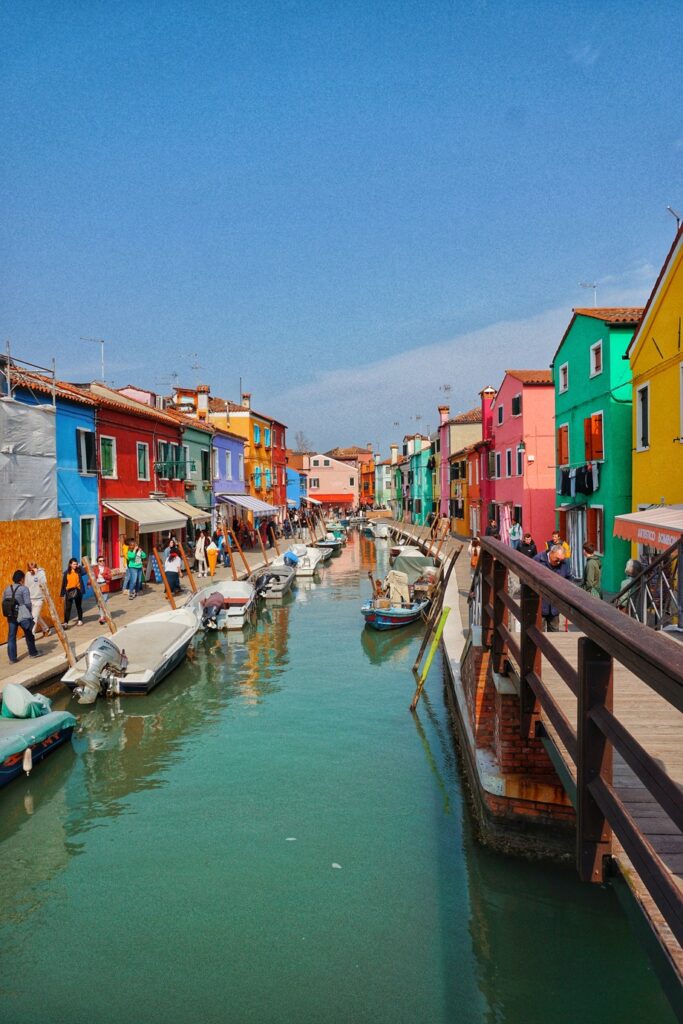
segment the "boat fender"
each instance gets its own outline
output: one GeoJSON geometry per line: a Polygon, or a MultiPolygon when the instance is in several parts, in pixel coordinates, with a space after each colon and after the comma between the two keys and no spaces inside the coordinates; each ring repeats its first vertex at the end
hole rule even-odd
{"type": "Polygon", "coordinates": [[[23,759],[23,769],[26,773],[27,777],[31,771],[33,766],[32,757],[32,752],[31,747],[27,747],[24,752],[23,759]]]}

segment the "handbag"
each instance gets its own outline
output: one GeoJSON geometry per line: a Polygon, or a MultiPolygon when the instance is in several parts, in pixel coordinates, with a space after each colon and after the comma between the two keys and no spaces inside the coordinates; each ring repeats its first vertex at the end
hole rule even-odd
{"type": "Polygon", "coordinates": [[[70,588],[66,590],[66,598],[70,600],[75,600],[80,594],[80,588],[70,588]]]}

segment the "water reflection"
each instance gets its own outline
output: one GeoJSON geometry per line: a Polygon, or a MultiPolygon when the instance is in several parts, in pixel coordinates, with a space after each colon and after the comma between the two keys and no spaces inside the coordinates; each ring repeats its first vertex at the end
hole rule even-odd
{"type": "Polygon", "coordinates": [[[384,632],[365,627],[359,611],[360,642],[364,653],[373,665],[380,666],[390,663],[396,667],[400,667],[409,670],[416,656],[420,641],[424,632],[424,624],[416,623],[397,630],[384,632]]]}

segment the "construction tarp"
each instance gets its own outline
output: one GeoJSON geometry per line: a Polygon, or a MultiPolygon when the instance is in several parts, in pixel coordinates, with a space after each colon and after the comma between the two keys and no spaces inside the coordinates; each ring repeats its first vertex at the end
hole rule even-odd
{"type": "Polygon", "coordinates": [[[679,505],[657,506],[644,510],[615,517],[613,532],[615,536],[664,551],[683,537],[683,505],[679,505]]]}
{"type": "Polygon", "coordinates": [[[134,500],[123,499],[102,501],[103,507],[130,521],[138,524],[141,533],[169,531],[186,528],[186,516],[180,513],[163,502],[155,499],[144,499],[134,500]]]}
{"type": "Polygon", "coordinates": [[[56,441],[56,415],[52,405],[29,405],[7,397],[0,399],[0,521],[58,519],[56,441]]]}
{"type": "Polygon", "coordinates": [[[211,510],[201,509],[181,499],[164,499],[164,504],[188,518],[194,523],[202,523],[211,520],[211,510]]]}
{"type": "Polygon", "coordinates": [[[420,554],[401,554],[396,557],[393,563],[393,570],[401,573],[405,573],[410,584],[414,583],[423,576],[425,569],[434,567],[435,563],[433,558],[420,554]]]}
{"type": "Polygon", "coordinates": [[[234,505],[260,515],[273,515],[279,512],[278,508],[250,495],[242,494],[237,494],[223,493],[217,495],[217,501],[234,505]]]}

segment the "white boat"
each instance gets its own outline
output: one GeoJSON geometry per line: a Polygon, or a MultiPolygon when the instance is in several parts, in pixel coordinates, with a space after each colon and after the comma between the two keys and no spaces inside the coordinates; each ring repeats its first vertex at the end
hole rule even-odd
{"type": "Polygon", "coordinates": [[[259,597],[269,600],[282,597],[291,589],[296,575],[295,569],[287,565],[276,565],[272,564],[252,575],[251,579],[254,583],[259,597]]]}
{"type": "Polygon", "coordinates": [[[390,535],[389,527],[386,523],[374,522],[372,525],[372,534],[375,539],[389,539],[390,535]]]}
{"type": "Polygon", "coordinates": [[[256,586],[250,581],[226,581],[217,582],[193,595],[186,604],[185,608],[194,610],[198,617],[201,628],[240,630],[255,617],[257,600],[256,586]]]}
{"type": "Polygon", "coordinates": [[[294,564],[297,577],[313,576],[325,556],[330,557],[333,552],[301,544],[292,544],[288,550],[273,560],[272,565],[277,566],[288,564],[286,555],[290,554],[294,556],[291,560],[294,564]]]}
{"type": "Polygon", "coordinates": [[[112,636],[100,636],[93,641],[86,652],[62,678],[62,682],[69,686],[82,704],[94,703],[98,696],[137,695],[148,693],[184,659],[189,645],[199,626],[199,619],[195,610],[186,607],[178,610],[166,610],[147,615],[121,628],[112,636]]]}

